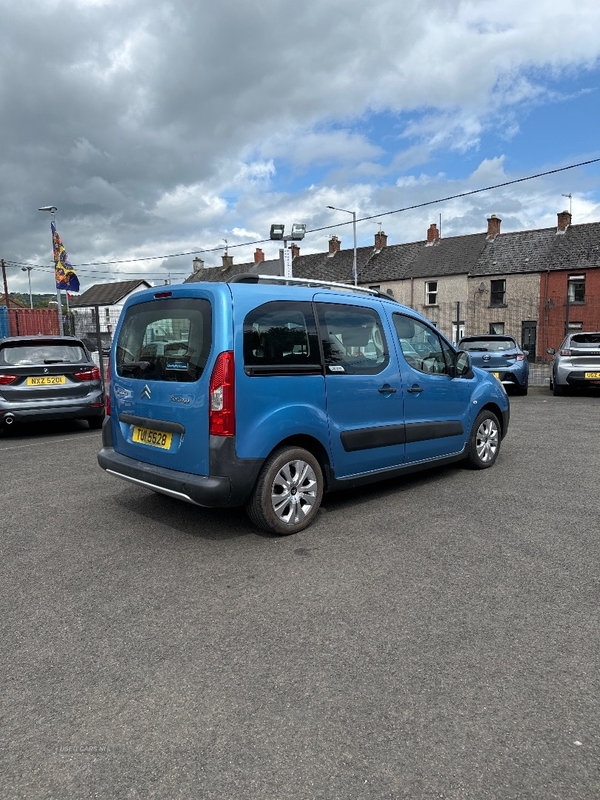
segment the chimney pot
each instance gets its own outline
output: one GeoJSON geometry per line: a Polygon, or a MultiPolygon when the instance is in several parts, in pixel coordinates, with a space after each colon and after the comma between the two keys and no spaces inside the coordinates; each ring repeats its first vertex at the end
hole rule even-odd
{"type": "Polygon", "coordinates": [[[572,217],[570,212],[566,210],[558,213],[557,218],[557,231],[562,232],[566,231],[571,222],[572,217]]]}
{"type": "Polygon", "coordinates": [[[432,244],[439,240],[439,232],[436,223],[431,223],[427,231],[427,243],[432,244]]]}
{"type": "Polygon", "coordinates": [[[387,246],[387,235],[381,230],[375,234],[375,249],[380,250],[387,246]]]}
{"type": "Polygon", "coordinates": [[[493,213],[487,221],[488,222],[487,237],[492,240],[496,238],[500,233],[501,219],[493,213]]]}

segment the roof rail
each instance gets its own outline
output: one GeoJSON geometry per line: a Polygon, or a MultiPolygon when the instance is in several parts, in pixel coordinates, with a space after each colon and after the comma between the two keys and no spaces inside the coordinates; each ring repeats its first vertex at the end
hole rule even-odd
{"type": "Polygon", "coordinates": [[[373,296],[383,296],[390,300],[388,295],[383,295],[380,291],[364,287],[338,282],[326,281],[313,279],[268,275],[259,275],[248,273],[241,273],[231,278],[228,282],[231,283],[278,283],[290,285],[313,286],[324,288],[342,289],[348,291],[354,291],[367,294],[373,296]]]}

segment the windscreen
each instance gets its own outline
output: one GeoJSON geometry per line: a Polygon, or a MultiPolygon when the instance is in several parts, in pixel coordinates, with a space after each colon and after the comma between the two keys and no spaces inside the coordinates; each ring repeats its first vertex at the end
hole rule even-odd
{"type": "Polygon", "coordinates": [[[169,298],[134,305],[129,308],[119,334],[116,350],[116,369],[118,375],[143,380],[186,382],[194,382],[201,376],[207,361],[212,342],[212,319],[211,306],[208,300],[169,298]]]}

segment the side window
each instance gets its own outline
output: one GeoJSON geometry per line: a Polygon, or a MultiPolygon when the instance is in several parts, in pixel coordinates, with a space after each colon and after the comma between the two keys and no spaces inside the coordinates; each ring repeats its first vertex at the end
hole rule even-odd
{"type": "Polygon", "coordinates": [[[288,301],[274,301],[263,305],[251,311],[244,320],[243,339],[244,364],[247,374],[253,375],[264,374],[301,374],[321,372],[322,368],[312,305],[308,303],[288,301]]]}
{"type": "Polygon", "coordinates": [[[400,345],[406,362],[415,369],[421,372],[431,374],[449,374],[448,366],[455,360],[455,353],[450,347],[432,328],[418,320],[401,314],[393,314],[393,320],[400,345]]]}
{"type": "Polygon", "coordinates": [[[327,374],[377,374],[389,363],[389,353],[380,318],[374,309],[359,306],[330,303],[318,303],[317,308],[320,334],[327,374]]]}

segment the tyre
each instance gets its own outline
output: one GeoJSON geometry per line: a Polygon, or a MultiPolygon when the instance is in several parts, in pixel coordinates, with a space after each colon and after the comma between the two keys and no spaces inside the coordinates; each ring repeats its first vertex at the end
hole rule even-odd
{"type": "Polygon", "coordinates": [[[473,426],[468,446],[467,462],[470,467],[476,469],[485,469],[491,467],[496,461],[500,448],[500,427],[498,419],[494,413],[488,410],[483,410],[477,417],[473,426]]]}
{"type": "Polygon", "coordinates": [[[317,459],[308,451],[298,447],[287,447],[274,452],[265,463],[260,473],[255,487],[246,507],[247,513],[255,525],[262,529],[278,535],[289,535],[301,531],[313,522],[321,503],[324,485],[322,470],[317,459]]]}
{"type": "Polygon", "coordinates": [[[528,386],[522,386],[516,385],[513,391],[515,395],[520,396],[526,396],[528,393],[528,386]]]}
{"type": "Polygon", "coordinates": [[[554,397],[555,396],[563,396],[565,393],[565,387],[556,383],[556,381],[554,381],[552,385],[552,389],[554,397]]]}
{"type": "Polygon", "coordinates": [[[99,417],[95,416],[96,417],[88,417],[87,420],[90,429],[94,430],[98,430],[102,428],[102,425],[104,420],[104,416],[99,417]]]}

